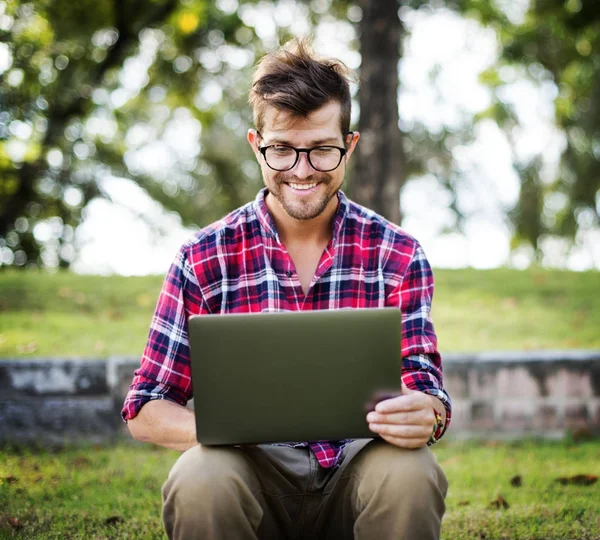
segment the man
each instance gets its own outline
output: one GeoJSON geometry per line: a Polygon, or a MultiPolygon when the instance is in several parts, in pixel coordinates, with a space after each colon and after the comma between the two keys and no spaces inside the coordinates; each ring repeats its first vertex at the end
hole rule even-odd
{"type": "Polygon", "coordinates": [[[265,57],[257,67],[250,95],[256,129],[250,129],[247,137],[261,168],[265,186],[255,200],[202,230],[181,249],[167,275],[152,322],[148,343],[124,404],[123,415],[134,438],[183,451],[163,487],[163,520],[169,538],[216,538],[220,539],[275,538],[412,538],[420,540],[439,537],[448,482],[427,445],[439,440],[450,420],[451,404],[442,384],[441,363],[429,314],[434,285],[431,269],[419,244],[401,229],[372,212],[348,200],[340,189],[348,161],[360,137],[349,130],[351,101],[346,68],[339,61],[316,58],[305,43],[294,41],[265,57]],[[187,319],[193,314],[395,306],[402,310],[403,395],[380,402],[366,418],[376,439],[221,448],[203,447],[197,443],[193,413],[184,406],[191,395],[187,319]]]}

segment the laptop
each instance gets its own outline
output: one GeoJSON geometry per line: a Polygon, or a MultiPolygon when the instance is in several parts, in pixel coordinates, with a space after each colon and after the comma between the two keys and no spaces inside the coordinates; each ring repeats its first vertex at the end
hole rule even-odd
{"type": "Polygon", "coordinates": [[[375,438],[375,434],[369,430],[365,417],[379,400],[401,394],[401,311],[396,308],[361,309],[324,311],[273,312],[192,316],[189,320],[189,333],[194,403],[198,442],[205,445],[232,445],[367,438],[375,438]]]}

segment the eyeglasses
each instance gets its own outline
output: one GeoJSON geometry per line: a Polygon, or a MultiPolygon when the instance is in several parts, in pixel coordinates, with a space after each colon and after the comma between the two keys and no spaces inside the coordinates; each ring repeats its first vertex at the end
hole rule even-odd
{"type": "MultiPolygon", "coordinates": [[[[259,150],[263,156],[268,167],[276,171],[288,171],[295,167],[299,159],[300,153],[305,152],[312,168],[320,172],[329,172],[337,168],[340,164],[344,155],[347,153],[347,148],[329,145],[319,146],[311,148],[298,148],[286,145],[274,144],[276,145],[260,146],[259,150]]],[[[262,135],[258,132],[257,133],[262,139],[262,135]]]]}

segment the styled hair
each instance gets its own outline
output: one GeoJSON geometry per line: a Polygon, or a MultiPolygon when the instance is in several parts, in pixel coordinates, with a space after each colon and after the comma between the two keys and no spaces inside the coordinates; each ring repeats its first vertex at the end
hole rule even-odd
{"type": "Polygon", "coordinates": [[[249,102],[253,111],[254,124],[259,131],[263,130],[265,109],[268,104],[281,111],[290,113],[292,117],[303,118],[331,102],[337,102],[341,105],[340,126],[343,136],[349,132],[351,109],[351,99],[349,83],[353,74],[342,62],[336,59],[317,56],[312,50],[309,40],[305,39],[292,39],[279,48],[265,55],[256,66],[249,95],[249,102]]]}

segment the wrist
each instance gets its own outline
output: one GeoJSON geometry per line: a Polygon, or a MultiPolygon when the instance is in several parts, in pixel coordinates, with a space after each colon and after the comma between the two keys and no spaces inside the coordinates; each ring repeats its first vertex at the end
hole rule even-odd
{"type": "Polygon", "coordinates": [[[436,443],[440,439],[442,434],[444,430],[444,421],[440,412],[433,406],[434,416],[435,418],[433,427],[432,428],[432,432],[427,445],[430,446],[436,443]]]}

